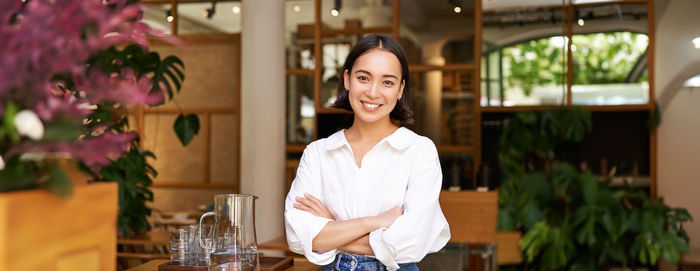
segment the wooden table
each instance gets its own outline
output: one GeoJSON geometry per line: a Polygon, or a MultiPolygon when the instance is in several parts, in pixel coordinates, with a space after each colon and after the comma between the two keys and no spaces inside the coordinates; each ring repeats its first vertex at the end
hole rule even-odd
{"type": "MultiPolygon", "coordinates": [[[[310,263],[302,258],[294,258],[294,262],[293,266],[284,271],[317,271],[321,269],[321,266],[315,265],[310,263]]],[[[152,260],[143,264],[126,270],[127,271],[157,271],[159,265],[168,261],[169,260],[165,260],[160,259],[156,260],[152,260]]]]}

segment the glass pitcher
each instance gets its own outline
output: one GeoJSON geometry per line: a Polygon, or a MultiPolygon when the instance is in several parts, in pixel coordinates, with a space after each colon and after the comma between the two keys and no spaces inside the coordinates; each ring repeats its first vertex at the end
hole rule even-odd
{"type": "Polygon", "coordinates": [[[215,220],[211,233],[207,233],[213,242],[203,242],[208,238],[202,237],[202,233],[200,230],[200,246],[211,251],[208,267],[209,271],[242,271],[244,270],[259,271],[259,265],[254,217],[255,210],[254,202],[258,197],[254,195],[234,194],[220,194],[214,196],[214,211],[206,213],[201,216],[199,224],[201,230],[203,220],[208,216],[214,216],[215,220]]]}

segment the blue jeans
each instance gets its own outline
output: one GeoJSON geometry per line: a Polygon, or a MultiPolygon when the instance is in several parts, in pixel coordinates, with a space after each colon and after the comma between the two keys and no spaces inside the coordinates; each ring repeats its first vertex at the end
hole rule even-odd
{"type": "MultiPolygon", "coordinates": [[[[323,267],[320,271],[386,271],[387,269],[382,263],[375,258],[351,254],[338,254],[333,262],[323,267]]],[[[406,263],[404,264],[399,264],[399,271],[418,271],[417,263],[406,263]]]]}

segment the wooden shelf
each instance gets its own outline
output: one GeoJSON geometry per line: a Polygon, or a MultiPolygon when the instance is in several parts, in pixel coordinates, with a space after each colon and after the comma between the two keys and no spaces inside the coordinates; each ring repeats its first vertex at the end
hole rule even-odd
{"type": "Polygon", "coordinates": [[[474,147],[472,146],[460,145],[437,145],[436,147],[439,153],[466,153],[473,154],[474,152],[474,147]]]}
{"type": "Polygon", "coordinates": [[[316,70],[310,69],[288,69],[285,71],[286,75],[314,75],[315,71],[316,70]]]}
{"type": "Polygon", "coordinates": [[[333,108],[324,107],[316,109],[316,113],[319,114],[352,114],[352,112],[346,110],[333,108]]]}
{"type": "Polygon", "coordinates": [[[417,72],[440,71],[459,71],[463,70],[468,71],[476,69],[476,65],[472,63],[467,63],[463,64],[448,64],[443,66],[435,65],[415,65],[413,64],[409,65],[409,72],[417,72]]]}
{"type": "Polygon", "coordinates": [[[653,105],[649,104],[641,104],[637,105],[620,105],[598,106],[579,106],[582,108],[591,111],[595,112],[618,111],[650,111],[653,109],[653,105]]]}
{"type": "Polygon", "coordinates": [[[377,33],[389,33],[393,32],[393,28],[390,26],[386,27],[382,27],[360,28],[355,28],[333,29],[321,29],[321,37],[327,37],[339,35],[359,35],[377,33]]]}
{"type": "MultiPolygon", "coordinates": [[[[540,106],[514,106],[510,107],[498,106],[481,106],[481,112],[486,113],[507,113],[514,112],[537,111],[549,110],[562,109],[569,108],[563,105],[560,106],[542,105],[540,106]]],[[[622,111],[649,111],[653,108],[648,104],[642,104],[638,105],[617,105],[595,106],[578,106],[586,110],[594,112],[622,111]]]]}
{"type": "Polygon", "coordinates": [[[515,112],[536,111],[540,111],[558,109],[562,109],[566,106],[555,106],[543,105],[541,106],[514,106],[510,107],[498,106],[481,106],[481,112],[486,113],[504,113],[515,112]]]}
{"type": "Polygon", "coordinates": [[[301,153],[303,152],[307,145],[305,144],[287,144],[285,147],[285,151],[288,153],[301,153]]]}

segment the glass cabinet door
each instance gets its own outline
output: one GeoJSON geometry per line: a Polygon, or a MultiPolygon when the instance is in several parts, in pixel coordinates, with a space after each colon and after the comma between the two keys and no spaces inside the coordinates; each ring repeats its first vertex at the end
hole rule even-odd
{"type": "Polygon", "coordinates": [[[481,106],[519,106],[562,105],[566,104],[566,44],[567,40],[563,32],[563,19],[566,15],[560,6],[547,6],[527,5],[518,1],[516,5],[489,10],[489,6],[485,4],[482,19],[482,28],[481,85],[482,85],[480,102],[481,106]]]}
{"type": "Polygon", "coordinates": [[[287,88],[286,94],[287,100],[286,120],[287,132],[286,138],[287,144],[305,144],[310,143],[313,139],[315,123],[314,124],[316,114],[313,99],[313,75],[287,75],[287,80],[286,84],[287,88]]]}

